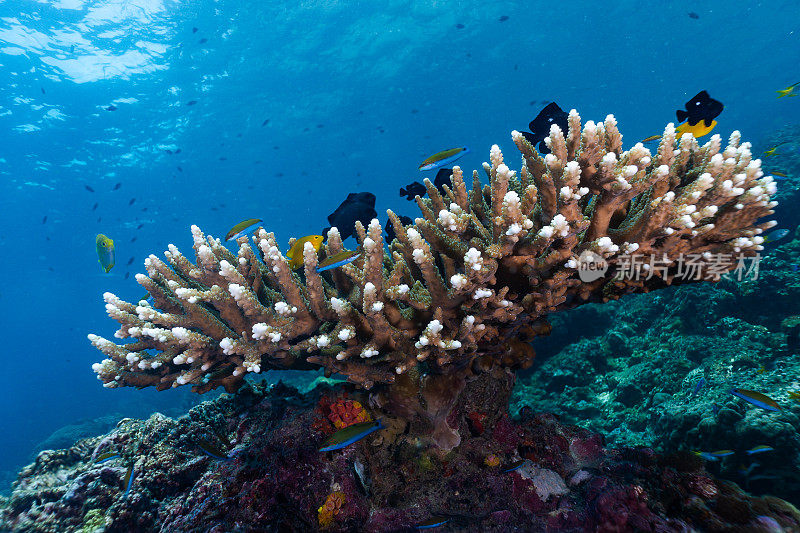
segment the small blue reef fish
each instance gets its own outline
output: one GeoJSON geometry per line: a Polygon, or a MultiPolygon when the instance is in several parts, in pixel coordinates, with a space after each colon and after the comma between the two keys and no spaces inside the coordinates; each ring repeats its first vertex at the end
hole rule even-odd
{"type": "Polygon", "coordinates": [[[358,423],[344,428],[336,432],[323,442],[319,450],[321,452],[331,451],[341,449],[362,439],[373,432],[384,428],[380,420],[358,423]]]}
{"type": "Polygon", "coordinates": [[[747,477],[751,474],[753,470],[759,466],[760,466],[760,464],[756,462],[752,462],[748,467],[743,466],[745,465],[740,465],[740,466],[737,470],[737,472],[741,475],[745,477],[747,477]]]}
{"type": "Polygon", "coordinates": [[[96,459],[95,464],[100,464],[113,459],[121,457],[120,456],[120,454],[116,452],[109,452],[102,454],[96,459]]]}
{"type": "Polygon", "coordinates": [[[780,406],[772,399],[761,393],[744,389],[733,388],[730,393],[756,406],[766,410],[776,412],[782,410],[780,406]]]}
{"type": "Polygon", "coordinates": [[[449,518],[444,517],[440,516],[434,516],[426,520],[418,523],[414,527],[418,530],[432,529],[445,524],[449,522],[449,518]]]}
{"type": "Polygon", "coordinates": [[[517,470],[523,466],[526,462],[526,460],[522,459],[509,464],[504,468],[503,472],[506,473],[511,472],[517,470]]]}
{"type": "Polygon", "coordinates": [[[710,452],[693,451],[692,453],[706,460],[711,461],[717,461],[720,459],[719,458],[715,456],[710,452]]]}
{"type": "Polygon", "coordinates": [[[231,460],[233,457],[220,448],[214,444],[204,439],[198,439],[196,442],[203,452],[215,459],[226,461],[231,460]]]}
{"type": "Polygon", "coordinates": [[[316,269],[317,272],[322,272],[343,266],[358,259],[361,255],[361,253],[356,251],[343,251],[328,257],[319,263],[316,269]]]}
{"type": "Polygon", "coordinates": [[[768,234],[764,237],[764,243],[774,242],[781,239],[789,234],[789,230],[785,228],[781,228],[773,231],[768,234]]]}
{"type": "Polygon", "coordinates": [[[127,497],[131,489],[133,481],[135,474],[134,466],[132,463],[128,468],[127,472],[122,481],[126,484],[126,489],[123,497],[127,497]]]}
{"type": "Polygon", "coordinates": [[[434,170],[445,166],[457,160],[469,151],[469,147],[459,147],[445,150],[437,153],[425,159],[419,166],[419,170],[422,171],[434,170]]]}
{"type": "Polygon", "coordinates": [[[767,445],[758,445],[746,451],[747,454],[750,455],[762,453],[769,452],[774,450],[774,448],[767,445]]]}
{"type": "Polygon", "coordinates": [[[733,453],[736,453],[732,450],[725,449],[727,450],[721,450],[710,452],[709,453],[715,457],[721,458],[722,457],[727,457],[735,454],[733,453]]]}
{"type": "Polygon", "coordinates": [[[693,390],[691,394],[691,397],[693,397],[697,395],[697,394],[702,388],[706,383],[706,379],[703,377],[698,381],[693,390]]]}

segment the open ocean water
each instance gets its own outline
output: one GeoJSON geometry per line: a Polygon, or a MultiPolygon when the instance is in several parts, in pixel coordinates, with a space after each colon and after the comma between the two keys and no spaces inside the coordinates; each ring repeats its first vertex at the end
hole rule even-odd
{"type": "Polygon", "coordinates": [[[32,460],[47,438],[53,446],[68,446],[80,429],[63,427],[90,421],[91,435],[104,432],[123,416],[144,417],[157,410],[177,417],[198,399],[185,390],[104,389],[90,367],[102,357],[85,339],[88,331],[111,337],[116,327],[105,314],[101,295],[107,290],[134,302],[143,292],[133,278],[150,252],[160,255],[170,242],[188,252],[192,223],[219,237],[243,218],[261,218],[282,244],[292,237],[321,232],[331,211],[351,192],[374,192],[382,224],[386,209],[416,217],[416,207],[398,195],[398,189],[421,177],[416,167],[427,155],[452,146],[468,145],[472,151],[457,163],[469,172],[486,160],[492,143],[513,154],[510,130],[523,129],[549,101],[579,111],[584,120],[616,115],[627,147],[675,122],[675,110],[702,89],[726,105],[715,131],[725,138],[736,128],[754,143],[782,126],[800,123],[800,98],[775,99],[775,91],[800,80],[800,4],[794,0],[635,2],[312,1],[285,2],[129,0],[8,0],[0,3],[0,337],[2,341],[0,381],[0,491],[7,491],[15,471],[32,460]],[[115,240],[116,265],[106,274],[98,264],[94,238],[99,232],[115,240]]]}

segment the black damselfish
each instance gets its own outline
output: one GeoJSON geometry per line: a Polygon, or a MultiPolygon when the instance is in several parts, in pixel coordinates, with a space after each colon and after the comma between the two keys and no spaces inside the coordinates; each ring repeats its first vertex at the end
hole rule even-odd
{"type": "Polygon", "coordinates": [[[425,195],[427,189],[423,184],[417,181],[414,181],[406,186],[405,188],[400,188],[399,192],[400,196],[404,196],[407,200],[412,201],[414,200],[415,196],[419,195],[421,197],[425,195]]]}
{"type": "Polygon", "coordinates": [[[451,182],[452,168],[440,168],[437,173],[435,177],[433,182],[435,186],[440,192],[444,193],[443,185],[451,186],[451,182]]]}
{"type": "Polygon", "coordinates": [[[557,124],[566,135],[568,128],[568,114],[561,109],[555,102],[551,102],[542,109],[534,120],[529,123],[530,132],[522,132],[522,134],[534,147],[538,143],[538,150],[540,154],[547,154],[551,152],[544,143],[544,138],[549,136],[551,125],[557,124]]]}
{"type": "MultiPolygon", "coordinates": [[[[391,243],[396,237],[394,226],[388,220],[385,227],[388,239],[387,238],[387,243],[391,243]]],[[[409,217],[402,215],[397,216],[404,227],[413,223],[413,220],[409,217]]]]}
{"type": "Polygon", "coordinates": [[[679,122],[686,120],[690,126],[694,126],[702,119],[706,127],[710,127],[714,119],[723,111],[724,107],[721,102],[711,98],[706,90],[702,90],[685,104],[685,110],[676,110],[676,116],[679,122]]]}
{"type": "MultiPolygon", "coordinates": [[[[356,221],[360,221],[365,227],[369,224],[371,220],[375,218],[377,214],[374,208],[375,206],[376,196],[369,192],[362,192],[360,193],[350,193],[347,197],[332,214],[327,217],[329,224],[338,228],[342,241],[354,234],[354,226],[356,221]]],[[[328,227],[323,230],[322,235],[327,235],[328,227]]]]}

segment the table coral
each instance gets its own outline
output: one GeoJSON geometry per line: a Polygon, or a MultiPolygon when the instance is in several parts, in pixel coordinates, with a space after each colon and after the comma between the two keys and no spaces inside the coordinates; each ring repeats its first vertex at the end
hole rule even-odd
{"type": "MultiPolygon", "coordinates": [[[[520,172],[511,170],[496,145],[483,169],[491,183],[482,186],[476,170],[470,188],[459,166],[442,194],[427,180],[428,198],[416,200],[423,215],[405,227],[391,210],[387,213],[397,237],[385,250],[380,222],[355,226],[362,256],[357,261],[331,271],[317,273],[318,254],[310,244],[303,249],[304,272],[293,272],[274,235],[260,228],[250,241],[240,237],[235,253],[193,225],[194,264],[173,245],[165,252],[166,262],[152,255],[144,262],[148,273],[136,276],[154,302],[129,303],[108,292],[104,295],[108,314],[121,324],[115,337],[134,341],[118,344],[93,334],[88,338],[107,358],[92,367],[104,385],[166,388],[189,384],[199,393],[221,386],[231,392],[242,386],[246,374],[273,368],[326,368],[375,393],[374,403],[398,416],[420,418],[442,448],[453,448],[460,438],[445,421],[466,380],[493,369],[525,367],[534,356],[532,349],[521,349],[517,338],[548,333],[548,313],[703,278],[687,277],[683,257],[690,253],[696,265],[723,273],[737,266],[737,256],[750,257],[762,249],[762,232],[775,224],[759,220],[773,213],[775,185],[735,131],[724,149],[717,134],[701,147],[690,133],[678,139],[673,124],[667,126],[655,155],[640,143],[625,151],[613,115],[599,123],[585,122],[572,110],[567,133],[554,125],[546,141],[551,153],[542,158],[518,131],[511,135],[523,158],[520,172]],[[582,282],[579,269],[586,258],[608,263],[608,274],[582,282]],[[633,253],[651,260],[641,277],[624,275],[633,253]]],[[[327,257],[345,250],[338,229],[332,227],[320,252],[327,257]]]]}

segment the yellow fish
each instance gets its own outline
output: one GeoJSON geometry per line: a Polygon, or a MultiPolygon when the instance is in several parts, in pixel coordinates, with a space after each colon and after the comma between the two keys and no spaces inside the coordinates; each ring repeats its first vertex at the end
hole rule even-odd
{"type": "Polygon", "coordinates": [[[778,176],[784,178],[788,177],[787,176],[787,174],[778,171],[774,171],[770,173],[773,174],[771,175],[778,176]]]}
{"type": "Polygon", "coordinates": [[[787,86],[788,87],[776,91],[778,94],[777,98],[790,97],[797,96],[798,92],[795,92],[795,88],[800,82],[787,86]]]}
{"type": "Polygon", "coordinates": [[[710,126],[706,126],[704,120],[700,120],[693,126],[685,122],[679,125],[676,129],[679,138],[685,133],[691,133],[694,137],[699,139],[712,131],[718,123],[713,119],[710,126]]]}
{"type": "Polygon", "coordinates": [[[763,155],[768,156],[778,155],[775,153],[779,145],[776,145],[776,146],[763,152],[763,155]]]}
{"type": "Polygon", "coordinates": [[[654,141],[659,139],[662,137],[659,133],[659,135],[653,135],[646,138],[641,141],[643,143],[654,141]]]}
{"type": "Polygon", "coordinates": [[[115,249],[113,240],[102,234],[98,234],[96,237],[96,249],[98,257],[98,261],[103,269],[106,274],[115,266],[115,249]]]}
{"type": "Polygon", "coordinates": [[[303,249],[306,242],[310,242],[314,248],[314,250],[318,252],[324,239],[321,235],[309,235],[296,240],[291,246],[286,255],[289,260],[289,264],[290,268],[295,269],[299,268],[304,264],[303,255],[303,249]]]}
{"type": "Polygon", "coordinates": [[[800,392],[794,391],[788,391],[788,396],[790,399],[800,401],[800,392]]]}

